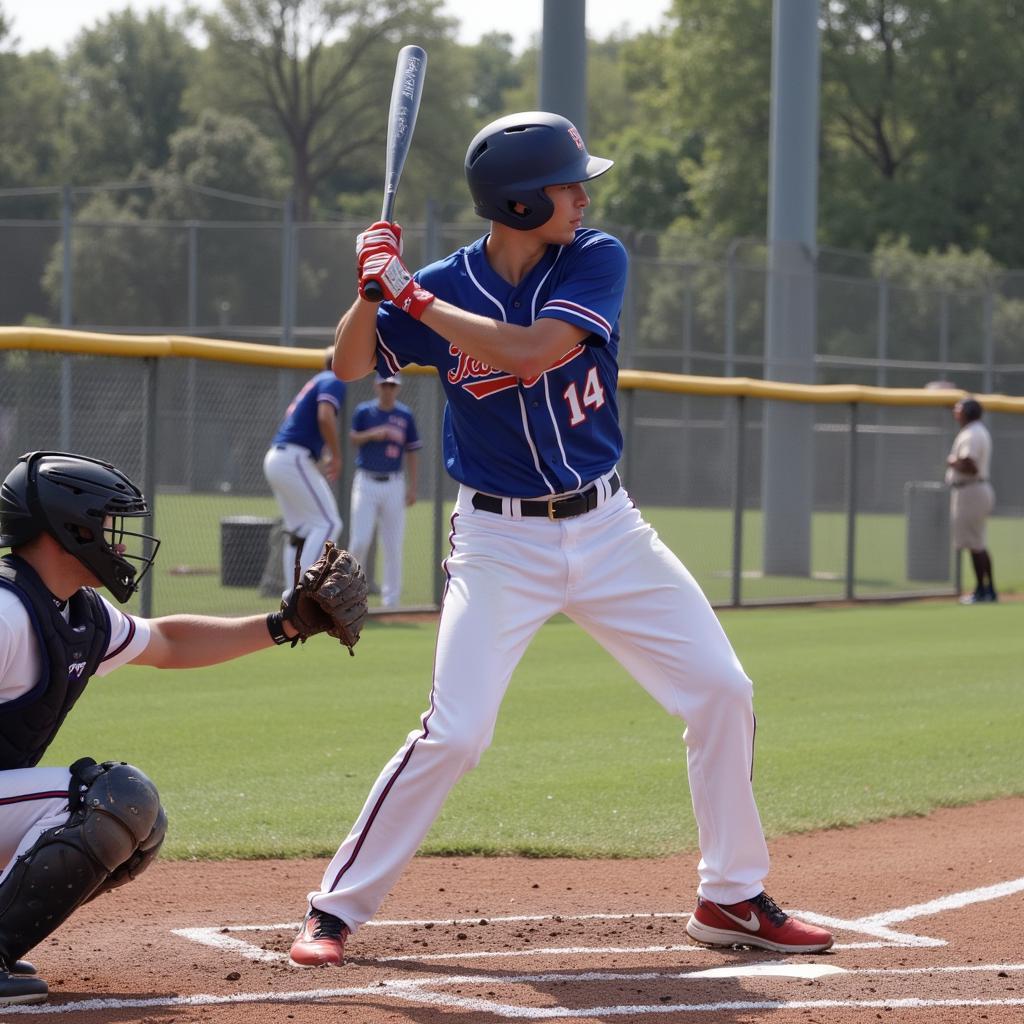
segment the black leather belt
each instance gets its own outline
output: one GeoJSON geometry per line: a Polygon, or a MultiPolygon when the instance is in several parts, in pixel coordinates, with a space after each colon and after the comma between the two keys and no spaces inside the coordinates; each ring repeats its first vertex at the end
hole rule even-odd
{"type": "Polygon", "coordinates": [[[987,479],[972,479],[966,481],[954,482],[950,485],[954,488],[957,489],[975,484],[984,483],[988,482],[987,479]]]}
{"type": "Polygon", "coordinates": [[[372,473],[369,474],[374,481],[381,482],[386,482],[390,480],[393,474],[376,474],[372,473]]]}
{"type": "MultiPolygon", "coordinates": [[[[581,491],[560,497],[543,500],[535,500],[523,499],[519,501],[521,514],[525,517],[543,517],[555,520],[575,517],[586,513],[596,508],[599,502],[599,486],[595,483],[581,491]]],[[[477,492],[473,494],[472,503],[475,509],[498,514],[503,513],[503,498],[477,492]]],[[[622,485],[616,472],[607,483],[609,497],[617,492],[622,485]]]]}

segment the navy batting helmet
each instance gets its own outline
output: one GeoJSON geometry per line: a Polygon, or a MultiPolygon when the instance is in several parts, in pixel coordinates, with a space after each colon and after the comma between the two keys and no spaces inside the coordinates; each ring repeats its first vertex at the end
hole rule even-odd
{"type": "Polygon", "coordinates": [[[612,166],[613,161],[589,155],[579,132],[568,119],[553,113],[533,111],[514,114],[499,118],[480,130],[469,145],[465,161],[466,176],[477,215],[522,230],[529,230],[544,224],[553,214],[553,204],[543,190],[545,186],[587,181],[601,175],[612,166]],[[524,207],[524,212],[517,211],[517,206],[524,207]]]}
{"type": "Polygon", "coordinates": [[[127,601],[151,566],[160,542],[149,534],[126,531],[123,520],[151,514],[141,491],[125,475],[108,463],[76,454],[40,451],[24,454],[0,486],[0,547],[18,547],[47,531],[61,546],[85,565],[120,602],[127,601]],[[124,551],[126,537],[153,543],[150,555],[124,551]],[[141,564],[141,573],[132,562],[141,564]]]}

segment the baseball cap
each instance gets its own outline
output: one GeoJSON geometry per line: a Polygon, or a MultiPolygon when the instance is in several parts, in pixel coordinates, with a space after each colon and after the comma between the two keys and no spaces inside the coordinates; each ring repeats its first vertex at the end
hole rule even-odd
{"type": "Polygon", "coordinates": [[[392,384],[398,386],[402,383],[399,373],[394,375],[385,377],[378,373],[376,377],[376,382],[380,384],[392,384]]]}

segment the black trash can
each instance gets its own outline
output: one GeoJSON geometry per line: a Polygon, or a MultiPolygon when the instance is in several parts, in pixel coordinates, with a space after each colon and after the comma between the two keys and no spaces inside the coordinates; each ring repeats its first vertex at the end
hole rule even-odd
{"type": "Polygon", "coordinates": [[[235,516],[221,518],[221,585],[227,587],[259,587],[270,548],[270,538],[275,522],[273,518],[250,516],[235,516]]]}

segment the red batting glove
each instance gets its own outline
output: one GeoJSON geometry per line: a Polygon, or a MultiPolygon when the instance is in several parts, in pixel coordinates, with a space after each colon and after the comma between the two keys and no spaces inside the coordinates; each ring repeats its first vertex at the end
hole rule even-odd
{"type": "Polygon", "coordinates": [[[356,249],[357,265],[361,270],[364,260],[370,255],[382,252],[386,252],[392,255],[401,256],[403,251],[402,229],[400,225],[383,221],[377,221],[358,235],[356,241],[356,249]]]}
{"type": "Polygon", "coordinates": [[[365,287],[370,280],[377,282],[383,293],[384,299],[389,300],[413,318],[419,320],[425,310],[434,300],[435,296],[417,283],[398,256],[385,252],[371,253],[364,259],[359,278],[359,293],[366,300],[365,287]]]}

